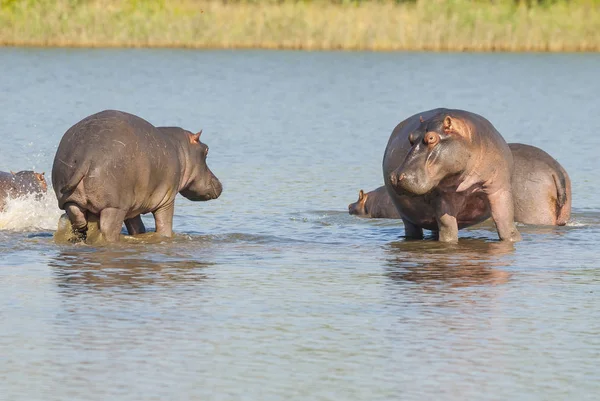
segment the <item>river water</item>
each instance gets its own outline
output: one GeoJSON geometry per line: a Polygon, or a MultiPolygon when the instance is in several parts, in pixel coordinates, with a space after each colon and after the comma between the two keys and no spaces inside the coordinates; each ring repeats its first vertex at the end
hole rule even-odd
{"type": "MultiPolygon", "coordinates": [[[[58,141],[69,127],[87,115],[109,108],[132,112],[157,125],[178,125],[193,131],[204,129],[203,139],[211,148],[207,163],[225,186],[218,200],[196,204],[178,195],[174,225],[177,237],[161,243],[129,243],[106,247],[55,244],[52,236],[60,215],[52,190],[40,203],[32,199],[12,199],[0,217],[0,400],[391,400],[508,400],[595,400],[600,390],[600,182],[598,173],[600,140],[600,54],[469,54],[147,50],[56,50],[0,48],[0,170],[45,170],[48,180],[58,141]],[[392,128],[409,115],[436,107],[462,108],[487,116],[508,141],[538,145],[559,160],[573,180],[573,212],[569,225],[557,228],[519,227],[524,240],[514,245],[500,243],[490,223],[461,231],[458,245],[403,240],[403,225],[397,220],[367,220],[348,215],[347,208],[361,189],[371,190],[382,184],[381,159],[392,128]]],[[[143,219],[152,230],[154,223],[150,214],[143,219]]]]}

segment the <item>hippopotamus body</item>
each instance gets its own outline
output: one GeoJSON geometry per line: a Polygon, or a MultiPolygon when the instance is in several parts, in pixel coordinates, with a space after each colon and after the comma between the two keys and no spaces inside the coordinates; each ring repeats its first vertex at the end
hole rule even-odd
{"type": "Polygon", "coordinates": [[[47,192],[47,184],[43,173],[37,173],[33,171],[20,171],[16,173],[12,172],[0,172],[0,210],[4,210],[5,203],[7,197],[15,198],[26,195],[35,193],[40,194],[47,192]]]}
{"type": "Polygon", "coordinates": [[[146,231],[139,215],[150,212],[154,214],[157,235],[171,236],[175,197],[178,192],[192,201],[204,201],[218,198],[222,190],[221,184],[205,163],[209,148],[200,141],[200,132],[195,134],[178,127],[155,127],[144,119],[128,113],[112,110],[106,110],[83,119],[65,133],[57,149],[52,170],[52,181],[59,208],[66,211],[74,229],[85,233],[88,212],[99,216],[100,231],[107,242],[117,241],[124,221],[130,235],[146,231]]]}
{"type": "Polygon", "coordinates": [[[567,173],[561,165],[547,153],[537,147],[516,143],[510,143],[509,147],[513,155],[514,167],[512,178],[512,183],[514,206],[514,220],[525,224],[546,225],[565,225],[570,217],[572,197],[571,192],[571,182],[567,173]]]}
{"type": "Polygon", "coordinates": [[[392,201],[385,186],[382,186],[365,194],[362,188],[359,192],[359,197],[357,202],[353,203],[348,206],[349,214],[362,217],[399,219],[400,215],[395,205],[392,201]]]}
{"type": "Polygon", "coordinates": [[[401,122],[392,132],[385,151],[382,165],[385,185],[404,222],[406,237],[423,238],[423,229],[439,232],[439,241],[454,242],[458,240],[458,230],[479,223],[492,216],[501,240],[518,241],[521,237],[515,226],[511,181],[513,166],[512,154],[506,142],[490,122],[482,116],[467,111],[441,108],[416,114],[401,122]]]}

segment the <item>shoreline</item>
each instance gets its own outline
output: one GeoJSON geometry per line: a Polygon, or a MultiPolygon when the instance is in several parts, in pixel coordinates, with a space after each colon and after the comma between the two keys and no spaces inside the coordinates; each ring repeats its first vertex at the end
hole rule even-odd
{"type": "Polygon", "coordinates": [[[484,52],[587,53],[600,52],[600,0],[582,0],[529,7],[509,1],[498,1],[494,3],[479,3],[466,0],[420,0],[415,3],[371,2],[333,4],[327,1],[266,3],[177,0],[148,0],[143,3],[132,0],[93,0],[82,2],[71,0],[43,0],[32,2],[13,0],[13,5],[0,7],[0,47],[80,48],[146,48],[223,50],[250,49],[313,51],[358,51],[387,52],[402,51],[425,52],[484,52]]]}

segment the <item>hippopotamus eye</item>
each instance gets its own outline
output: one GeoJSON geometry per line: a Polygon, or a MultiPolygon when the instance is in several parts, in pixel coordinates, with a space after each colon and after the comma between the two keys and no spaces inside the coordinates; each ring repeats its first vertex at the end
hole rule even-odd
{"type": "Polygon", "coordinates": [[[426,134],[424,140],[425,144],[430,145],[432,145],[436,144],[439,140],[440,139],[438,134],[434,132],[430,132],[426,134]]]}
{"type": "Polygon", "coordinates": [[[207,156],[209,151],[209,149],[210,148],[206,147],[205,152],[205,156],[207,156]]]}

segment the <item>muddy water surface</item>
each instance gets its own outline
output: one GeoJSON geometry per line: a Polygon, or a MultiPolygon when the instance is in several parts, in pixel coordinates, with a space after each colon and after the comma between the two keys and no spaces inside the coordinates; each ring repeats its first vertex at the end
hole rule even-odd
{"type": "Polygon", "coordinates": [[[179,125],[191,130],[204,129],[203,140],[211,147],[208,163],[225,188],[219,200],[196,204],[178,196],[174,226],[177,236],[171,240],[129,242],[110,247],[56,244],[52,237],[60,215],[51,192],[41,203],[30,199],[12,200],[0,217],[0,400],[179,400],[183,399],[246,400],[466,400],[533,400],[596,399],[600,389],[600,187],[598,152],[600,145],[599,55],[496,55],[404,53],[317,53],[252,51],[74,50],[0,49],[0,171],[34,169],[49,175],[56,147],[63,133],[78,120],[101,109],[114,108],[136,113],[157,125],[179,125]],[[396,220],[365,220],[346,214],[360,189],[371,190],[382,184],[381,159],[390,132],[403,117],[439,106],[469,109],[489,118],[508,141],[537,145],[558,159],[572,176],[574,196],[572,222],[562,228],[519,227],[524,240],[516,245],[500,243],[490,224],[461,231],[461,241],[455,245],[403,240],[403,226],[396,220]]]}

